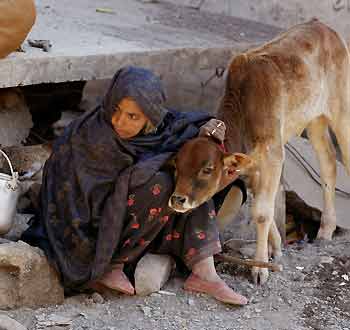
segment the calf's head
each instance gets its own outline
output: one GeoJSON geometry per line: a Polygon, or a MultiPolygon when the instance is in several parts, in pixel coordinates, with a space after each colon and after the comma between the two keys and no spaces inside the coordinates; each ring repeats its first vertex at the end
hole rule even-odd
{"type": "Polygon", "coordinates": [[[182,147],[177,154],[175,160],[175,180],[176,182],[175,189],[169,200],[169,207],[178,212],[183,213],[195,208],[207,201],[216,193],[225,187],[228,183],[233,171],[242,171],[251,165],[251,159],[246,155],[238,153],[232,154],[226,154],[211,138],[203,137],[199,137],[191,140],[182,147]]]}

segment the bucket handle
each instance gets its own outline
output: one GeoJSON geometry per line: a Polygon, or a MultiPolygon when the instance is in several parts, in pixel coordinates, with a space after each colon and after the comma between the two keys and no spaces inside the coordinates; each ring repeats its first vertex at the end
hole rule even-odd
{"type": "Polygon", "coordinates": [[[17,178],[18,177],[15,173],[13,169],[13,168],[12,164],[9,158],[6,154],[5,152],[0,149],[0,152],[4,157],[7,161],[10,168],[11,173],[13,181],[14,179],[14,182],[17,178]]]}

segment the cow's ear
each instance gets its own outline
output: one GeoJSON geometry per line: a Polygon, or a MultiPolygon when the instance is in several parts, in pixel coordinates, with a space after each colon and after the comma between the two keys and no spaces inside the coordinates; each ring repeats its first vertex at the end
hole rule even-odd
{"type": "Polygon", "coordinates": [[[229,168],[233,170],[243,170],[249,168],[253,163],[253,162],[252,158],[245,154],[241,153],[233,153],[235,154],[231,154],[224,157],[224,168],[227,169],[229,168]]]}

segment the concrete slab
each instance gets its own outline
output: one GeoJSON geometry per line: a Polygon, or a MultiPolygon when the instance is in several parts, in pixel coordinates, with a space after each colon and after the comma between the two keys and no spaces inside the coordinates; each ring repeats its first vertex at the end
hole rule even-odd
{"type": "Polygon", "coordinates": [[[161,0],[182,5],[195,8],[199,10],[225,14],[232,16],[236,16],[278,26],[284,28],[288,28],[293,25],[307,21],[314,17],[318,18],[335,29],[347,39],[350,39],[350,0],[307,0],[290,0],[286,1],[266,0],[263,1],[259,0],[161,0]]]}
{"type": "Polygon", "coordinates": [[[13,53],[7,58],[0,61],[0,87],[9,87],[42,83],[110,78],[116,69],[127,64],[141,65],[155,70],[162,74],[169,72],[181,72],[211,69],[221,65],[225,65],[234,53],[271,38],[279,32],[277,28],[262,24],[212,13],[202,13],[197,10],[157,1],[117,0],[102,0],[97,2],[93,0],[37,0],[37,21],[28,38],[33,39],[49,39],[53,45],[51,51],[47,53],[24,44],[25,53],[13,53]],[[97,8],[108,9],[107,14],[105,10],[96,11],[97,8]]]}

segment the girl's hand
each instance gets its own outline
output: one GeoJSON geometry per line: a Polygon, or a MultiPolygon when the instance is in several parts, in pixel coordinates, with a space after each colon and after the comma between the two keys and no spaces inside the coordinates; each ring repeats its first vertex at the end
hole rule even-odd
{"type": "Polygon", "coordinates": [[[218,140],[221,144],[224,142],[226,127],[223,121],[216,119],[212,119],[207,122],[207,123],[200,127],[199,137],[200,136],[211,136],[218,140]]]}

